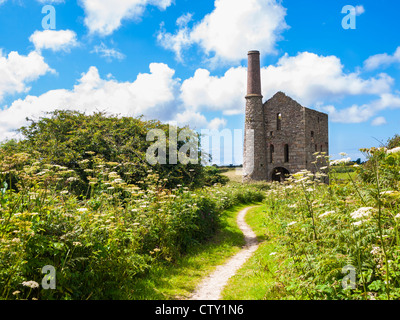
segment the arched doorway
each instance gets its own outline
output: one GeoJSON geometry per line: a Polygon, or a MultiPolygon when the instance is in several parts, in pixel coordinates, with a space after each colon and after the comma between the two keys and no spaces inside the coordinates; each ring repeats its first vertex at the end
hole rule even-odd
{"type": "Polygon", "coordinates": [[[290,172],[285,168],[281,167],[277,167],[273,169],[272,174],[272,181],[282,182],[287,179],[287,178],[290,174],[290,172]]]}

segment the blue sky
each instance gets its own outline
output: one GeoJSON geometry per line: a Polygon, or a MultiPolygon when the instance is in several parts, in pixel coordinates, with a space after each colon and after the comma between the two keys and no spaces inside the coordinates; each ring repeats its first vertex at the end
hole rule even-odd
{"type": "MultiPolygon", "coordinates": [[[[81,110],[90,113],[99,109],[114,114],[138,116],[186,125],[196,129],[243,130],[246,81],[247,50],[259,50],[261,54],[263,95],[266,101],[277,91],[283,91],[303,105],[330,114],[330,153],[335,160],[344,151],[354,160],[363,156],[358,150],[363,147],[377,146],[399,132],[400,116],[400,43],[398,35],[400,28],[400,3],[394,0],[326,1],[302,0],[204,0],[200,1],[180,0],[46,0],[0,0],[0,140],[16,136],[13,130],[25,124],[25,117],[38,117],[57,108],[81,110]],[[341,12],[345,4],[356,7],[356,29],[344,29],[341,22],[346,15],[341,12]],[[41,20],[47,15],[41,11],[46,4],[55,7],[56,26],[55,30],[44,30],[41,20]]],[[[241,163],[241,147],[234,146],[234,162],[241,163]]]]}

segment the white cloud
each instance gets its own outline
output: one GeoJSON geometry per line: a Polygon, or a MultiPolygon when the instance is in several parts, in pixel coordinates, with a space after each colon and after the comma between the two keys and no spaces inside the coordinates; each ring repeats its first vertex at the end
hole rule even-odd
{"type": "Polygon", "coordinates": [[[188,126],[193,129],[198,129],[205,128],[207,125],[207,121],[206,117],[202,114],[198,112],[194,112],[189,110],[184,110],[186,111],[177,114],[174,120],[175,121],[177,122],[178,126],[188,126]]]}
{"type": "MultiPolygon", "coordinates": [[[[317,105],[321,102],[334,101],[348,96],[369,95],[380,95],[390,92],[394,80],[385,74],[366,79],[361,78],[360,73],[346,73],[340,59],[334,56],[319,56],[312,53],[304,52],[292,57],[285,55],[275,65],[261,68],[262,84],[262,93],[265,100],[271,98],[277,91],[282,91],[305,106],[311,107],[317,105]]],[[[213,111],[222,111],[224,115],[240,114],[244,112],[247,71],[245,67],[230,68],[222,77],[212,76],[207,69],[198,69],[192,77],[184,81],[181,87],[181,97],[186,107],[196,111],[208,110],[213,111]]]]}
{"type": "Polygon", "coordinates": [[[286,54],[279,60],[276,66],[271,66],[262,69],[262,81],[263,95],[270,96],[279,91],[283,91],[304,105],[312,105],[320,101],[333,100],[347,96],[352,96],[364,94],[372,95],[385,93],[390,91],[394,80],[386,74],[381,74],[375,77],[364,80],[358,72],[346,73],[340,59],[335,56],[320,56],[313,53],[303,52],[295,56],[291,57],[286,54]]]}
{"type": "MultiPolygon", "coordinates": [[[[202,21],[191,28],[187,27],[188,20],[183,20],[175,34],[168,33],[163,30],[159,33],[158,38],[159,42],[166,48],[174,51],[179,60],[182,56],[182,51],[189,46],[196,44],[200,46],[207,55],[213,55],[210,62],[215,63],[237,62],[246,58],[247,51],[253,49],[259,50],[264,54],[275,53],[275,44],[280,38],[282,32],[288,27],[285,21],[286,9],[276,0],[215,0],[215,9],[209,14],[204,17],[202,21]]],[[[182,17],[177,20],[182,21],[182,17]]]]}
{"type": "Polygon", "coordinates": [[[64,0],[35,0],[39,2],[39,3],[46,4],[58,4],[63,3],[66,1],[64,0]]]}
{"type": "Polygon", "coordinates": [[[55,72],[44,62],[44,58],[36,52],[32,52],[25,56],[21,55],[17,52],[14,51],[9,53],[8,56],[3,55],[2,51],[0,49],[0,102],[2,101],[5,95],[26,92],[30,89],[26,84],[37,79],[41,76],[49,72],[55,72]]]}
{"type": "Polygon", "coordinates": [[[176,23],[178,27],[183,27],[187,26],[190,21],[192,20],[193,14],[189,13],[187,13],[181,16],[177,19],[176,23]]]}
{"type": "Polygon", "coordinates": [[[29,39],[34,45],[36,50],[40,51],[43,49],[49,49],[55,52],[60,51],[69,51],[72,47],[77,46],[77,36],[75,32],[70,30],[45,30],[43,31],[36,31],[31,35],[29,39]]]}
{"type": "Polygon", "coordinates": [[[25,117],[40,117],[44,112],[56,109],[70,109],[84,111],[90,113],[97,110],[103,110],[110,113],[134,116],[144,115],[154,119],[154,114],[161,120],[175,114],[174,105],[178,82],[173,77],[175,72],[166,65],[161,63],[151,63],[150,68],[150,73],[139,74],[134,82],[120,82],[113,80],[105,80],[101,78],[96,67],[91,67],[88,72],[84,73],[72,90],[61,89],[49,91],[39,96],[28,96],[24,99],[20,99],[13,102],[10,107],[0,110],[0,140],[13,135],[13,130],[25,124],[25,117]]]}
{"type": "Polygon", "coordinates": [[[212,119],[208,125],[208,129],[213,130],[219,130],[227,126],[227,120],[222,118],[214,118],[213,121],[212,119]]]}
{"type": "Polygon", "coordinates": [[[359,5],[355,7],[356,15],[359,16],[363,14],[364,12],[365,14],[365,9],[363,5],[359,5]]]}
{"type": "Polygon", "coordinates": [[[165,10],[172,2],[172,0],[114,0],[111,4],[109,0],[81,0],[80,2],[83,7],[86,14],[84,22],[89,29],[90,33],[97,33],[104,36],[112,33],[120,27],[123,20],[131,19],[136,20],[140,18],[144,12],[147,5],[152,5],[157,7],[161,10],[165,10]]]}
{"type": "Polygon", "coordinates": [[[186,108],[189,108],[195,110],[202,110],[221,111],[226,115],[241,114],[244,110],[244,102],[247,70],[242,67],[229,69],[222,77],[211,76],[209,71],[205,69],[197,69],[194,76],[184,81],[181,87],[181,97],[186,108]]]}
{"type": "Polygon", "coordinates": [[[387,122],[385,118],[386,117],[383,117],[381,116],[376,118],[370,123],[374,126],[380,126],[386,124],[387,124],[387,122]]]}
{"type": "Polygon", "coordinates": [[[395,63],[400,63],[400,48],[399,46],[393,55],[389,55],[386,53],[374,55],[370,57],[364,62],[364,66],[366,70],[373,70],[377,69],[381,67],[387,67],[395,63]]]}
{"type": "MultiPolygon", "coordinates": [[[[378,114],[381,111],[388,109],[395,109],[400,108],[400,96],[394,95],[390,93],[384,93],[379,96],[379,98],[369,103],[361,105],[353,105],[347,108],[337,110],[337,108],[331,105],[327,106],[320,107],[319,109],[328,113],[331,121],[333,122],[348,123],[361,123],[367,121],[378,114]]],[[[382,119],[377,119],[383,117],[379,117],[373,121],[375,122],[382,121],[382,119]]]]}
{"type": "Polygon", "coordinates": [[[94,53],[93,52],[98,54],[102,57],[110,61],[113,59],[122,60],[125,58],[125,55],[113,48],[109,48],[103,43],[101,43],[101,44],[94,47],[93,51],[90,52],[94,53]]]}

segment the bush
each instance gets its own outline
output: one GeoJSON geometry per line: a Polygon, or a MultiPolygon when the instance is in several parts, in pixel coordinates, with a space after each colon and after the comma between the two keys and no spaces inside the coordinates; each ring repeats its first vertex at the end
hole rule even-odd
{"type": "MultiPolygon", "coordinates": [[[[102,162],[114,167],[116,173],[127,183],[137,183],[145,178],[148,170],[152,169],[165,181],[163,187],[172,189],[178,184],[183,184],[193,189],[204,186],[204,168],[200,163],[196,164],[160,164],[150,165],[146,157],[146,151],[155,143],[146,139],[150,130],[157,129],[164,133],[167,140],[166,156],[167,162],[170,156],[168,146],[175,145],[178,151],[187,141],[169,141],[170,126],[154,120],[146,121],[139,118],[113,116],[100,112],[89,115],[76,111],[56,110],[37,120],[31,120],[31,125],[19,129],[24,138],[21,142],[10,141],[2,146],[3,151],[0,155],[0,161],[7,161],[6,156],[22,153],[30,155],[22,165],[29,165],[39,160],[41,164],[56,165],[72,170],[76,179],[70,191],[79,196],[86,196],[93,174],[99,171],[98,164],[102,162]]],[[[193,137],[197,139],[197,134],[186,128],[176,128],[178,134],[184,129],[193,137]]],[[[14,183],[9,187],[14,188],[14,183]]]]}
{"type": "Polygon", "coordinates": [[[80,198],[73,193],[74,174],[69,168],[37,161],[29,165],[25,164],[34,161],[21,154],[14,156],[12,168],[4,163],[0,174],[0,299],[129,299],[136,277],[144,275],[156,263],[162,262],[169,263],[188,252],[192,247],[210,239],[218,229],[222,212],[233,205],[263,200],[263,192],[251,187],[237,186],[215,186],[192,191],[186,186],[178,185],[172,191],[163,187],[165,182],[151,169],[139,184],[129,184],[121,180],[115,169],[121,164],[103,162],[97,157],[92,163],[97,172],[89,172],[89,197],[80,198]],[[47,265],[55,266],[56,272],[56,290],[40,290],[21,284],[32,280],[40,285],[43,275],[40,269],[47,265]],[[10,189],[6,178],[16,178],[16,189],[10,189]]]}
{"type": "Polygon", "coordinates": [[[321,183],[325,174],[317,173],[320,179],[306,170],[296,174],[284,184],[273,184],[267,195],[266,226],[277,226],[273,233],[267,229],[267,234],[274,238],[277,248],[273,259],[278,259],[280,266],[279,273],[274,277],[275,285],[270,288],[284,288],[286,298],[339,300],[348,299],[400,299],[400,284],[398,276],[400,272],[400,261],[398,253],[400,249],[399,225],[400,193],[399,175],[400,167],[400,149],[391,151],[383,148],[363,149],[369,156],[370,166],[359,166],[357,171],[370,177],[369,181],[356,178],[338,183],[332,182],[328,185],[321,183]],[[349,270],[354,270],[355,279],[354,288],[343,286],[343,282],[349,274],[349,270]]]}

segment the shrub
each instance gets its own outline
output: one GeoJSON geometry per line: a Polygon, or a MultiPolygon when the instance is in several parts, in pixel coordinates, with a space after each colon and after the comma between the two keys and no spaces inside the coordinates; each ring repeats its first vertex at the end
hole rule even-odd
{"type": "Polygon", "coordinates": [[[284,184],[272,184],[272,188],[267,195],[266,225],[276,225],[276,235],[269,235],[274,237],[278,247],[274,259],[279,259],[281,267],[275,279],[278,286],[285,289],[285,297],[299,299],[398,299],[400,295],[400,284],[398,276],[400,270],[399,257],[400,241],[399,232],[400,186],[399,182],[400,160],[400,149],[392,150],[371,148],[362,150],[370,155],[369,167],[359,166],[357,171],[370,177],[369,181],[355,178],[339,183],[332,182],[328,185],[321,182],[325,174],[319,173],[320,178],[309,172],[303,171],[296,174],[284,184]],[[351,267],[355,273],[355,287],[342,286],[351,267]]]}
{"type": "Polygon", "coordinates": [[[224,210],[236,204],[263,200],[263,192],[251,187],[237,186],[213,186],[193,191],[182,184],[171,190],[164,188],[165,182],[155,171],[148,170],[145,178],[134,185],[124,182],[115,169],[121,164],[105,162],[99,157],[91,158],[93,171],[88,176],[89,186],[86,197],[79,197],[73,193],[75,173],[66,167],[53,165],[20,155],[13,158],[13,167],[3,163],[0,173],[0,295],[1,299],[127,299],[134,288],[133,283],[135,278],[144,275],[156,263],[168,263],[185,254],[194,246],[210,239],[220,227],[220,216],[224,210]],[[40,284],[43,276],[40,269],[46,265],[53,265],[56,270],[56,290],[41,290],[21,284],[40,284]],[[16,177],[16,189],[10,189],[5,178],[16,177]]]}

